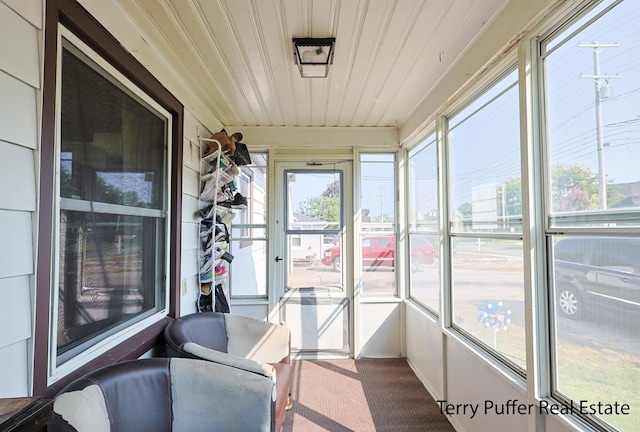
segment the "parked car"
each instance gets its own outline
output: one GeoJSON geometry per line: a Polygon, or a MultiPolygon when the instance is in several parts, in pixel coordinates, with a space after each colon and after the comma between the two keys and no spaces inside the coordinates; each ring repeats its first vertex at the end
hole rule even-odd
{"type": "MultiPolygon", "coordinates": [[[[364,266],[395,266],[395,237],[391,236],[371,236],[362,238],[362,260],[364,266]]],[[[411,262],[414,269],[418,267],[422,264],[429,264],[433,263],[435,255],[435,250],[430,241],[425,237],[421,236],[418,241],[413,242],[411,250],[411,262]]],[[[335,271],[340,271],[341,267],[340,246],[341,245],[337,244],[325,250],[322,260],[322,263],[328,266],[332,266],[335,271]]]]}
{"type": "Polygon", "coordinates": [[[640,238],[600,237],[569,237],[557,242],[554,249],[555,287],[558,310],[560,314],[573,319],[582,319],[590,312],[610,312],[631,311],[640,315],[640,238]]]}

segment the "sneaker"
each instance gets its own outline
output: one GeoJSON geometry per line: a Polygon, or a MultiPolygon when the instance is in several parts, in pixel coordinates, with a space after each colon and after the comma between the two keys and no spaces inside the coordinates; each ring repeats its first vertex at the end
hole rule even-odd
{"type": "Polygon", "coordinates": [[[226,186],[232,191],[235,192],[238,190],[237,184],[236,186],[235,181],[231,180],[233,181],[229,182],[226,186]]]}
{"type": "Polygon", "coordinates": [[[229,243],[229,234],[226,225],[221,222],[219,222],[219,223],[216,227],[216,232],[215,241],[216,243],[221,242],[229,243]]]}
{"type": "Polygon", "coordinates": [[[215,252],[216,261],[217,260],[222,259],[230,263],[231,263],[234,257],[233,255],[219,247],[216,247],[215,252]]]}
{"type": "Polygon", "coordinates": [[[226,268],[223,266],[216,266],[214,271],[216,279],[221,279],[226,277],[227,275],[226,268]]]}
{"type": "Polygon", "coordinates": [[[235,163],[233,162],[231,162],[225,171],[226,171],[235,177],[236,175],[237,177],[240,173],[239,169],[235,163]]]}
{"type": "Polygon", "coordinates": [[[213,229],[213,224],[211,220],[202,220],[200,226],[200,238],[206,238],[210,236],[211,236],[213,229]]]}
{"type": "Polygon", "coordinates": [[[243,209],[247,209],[247,199],[239,193],[236,193],[233,198],[233,200],[223,201],[225,202],[219,202],[218,205],[223,206],[229,208],[240,209],[245,210],[243,209]]]}
{"type": "Polygon", "coordinates": [[[230,224],[233,220],[235,217],[235,213],[229,210],[222,210],[221,208],[221,214],[219,214],[220,218],[220,222],[226,225],[230,224]]]}
{"type": "Polygon", "coordinates": [[[199,214],[201,218],[205,220],[210,219],[212,219],[213,215],[213,204],[209,204],[206,208],[199,210],[199,214]]]}
{"type": "Polygon", "coordinates": [[[211,283],[202,284],[198,298],[196,301],[196,305],[198,312],[213,312],[213,293],[211,287],[211,283]]]}
{"type": "Polygon", "coordinates": [[[202,260],[202,264],[200,268],[200,273],[203,274],[209,272],[211,272],[211,270],[213,266],[213,262],[211,254],[207,254],[203,256],[202,260]]]}
{"type": "Polygon", "coordinates": [[[211,180],[210,180],[205,183],[205,185],[200,194],[200,200],[205,201],[213,201],[216,197],[217,192],[218,190],[215,184],[215,182],[211,182],[211,180]]]}
{"type": "Polygon", "coordinates": [[[213,273],[210,269],[207,273],[201,273],[200,278],[200,282],[203,283],[208,283],[212,282],[213,278],[213,273]]]}
{"type": "Polygon", "coordinates": [[[204,246],[211,241],[211,239],[213,236],[213,225],[211,225],[211,221],[206,219],[201,222],[209,222],[208,226],[204,223],[200,225],[200,241],[202,244],[202,246],[204,246]]]}
{"type": "Polygon", "coordinates": [[[213,201],[217,194],[221,189],[225,189],[227,184],[232,181],[232,177],[225,173],[224,176],[220,175],[218,179],[215,175],[207,174],[208,177],[201,179],[205,182],[202,188],[200,195],[200,200],[205,201],[213,201]]]}
{"type": "Polygon", "coordinates": [[[216,196],[216,202],[219,203],[227,201],[233,198],[234,197],[228,193],[231,191],[224,190],[223,191],[219,191],[216,196]]]}

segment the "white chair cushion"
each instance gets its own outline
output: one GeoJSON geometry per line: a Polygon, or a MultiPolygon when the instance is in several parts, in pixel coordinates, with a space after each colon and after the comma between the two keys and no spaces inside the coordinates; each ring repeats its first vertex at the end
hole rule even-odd
{"type": "Polygon", "coordinates": [[[64,393],[56,397],[54,403],[53,410],[71,425],[79,432],[110,432],[110,422],[103,394],[98,385],[91,385],[81,390],[64,393]]]}

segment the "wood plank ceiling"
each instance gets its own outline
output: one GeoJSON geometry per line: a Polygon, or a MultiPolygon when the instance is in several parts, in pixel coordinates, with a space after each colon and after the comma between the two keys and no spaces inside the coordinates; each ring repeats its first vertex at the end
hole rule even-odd
{"type": "Polygon", "coordinates": [[[223,125],[244,126],[400,127],[438,85],[440,81],[487,28],[506,4],[508,0],[115,0],[124,14],[138,29],[151,49],[163,58],[164,64],[147,65],[150,69],[173,68],[203,106],[207,107],[223,125]],[[336,37],[334,63],[327,79],[302,79],[293,62],[292,37],[336,37]]]}

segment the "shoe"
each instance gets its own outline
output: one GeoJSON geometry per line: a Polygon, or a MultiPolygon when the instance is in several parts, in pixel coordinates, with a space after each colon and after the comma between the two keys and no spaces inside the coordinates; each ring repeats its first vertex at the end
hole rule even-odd
{"type": "MultiPolygon", "coordinates": [[[[230,156],[234,156],[236,149],[236,139],[235,134],[234,134],[230,136],[226,136],[226,140],[223,144],[221,140],[223,154],[230,156]]],[[[223,128],[222,132],[226,135],[226,133],[223,128]]]]}
{"type": "Polygon", "coordinates": [[[236,145],[235,152],[233,156],[233,160],[237,166],[247,165],[251,164],[251,160],[249,152],[246,145],[242,143],[238,142],[236,145]]]}
{"type": "Polygon", "coordinates": [[[220,218],[220,222],[226,225],[230,224],[233,220],[235,217],[235,213],[229,210],[224,210],[224,207],[218,207],[219,210],[220,208],[221,213],[219,214],[220,218]]]}
{"type": "Polygon", "coordinates": [[[216,279],[221,279],[226,277],[227,275],[226,268],[223,266],[216,266],[214,271],[216,279]]]}
{"type": "Polygon", "coordinates": [[[227,188],[226,188],[221,191],[218,192],[216,196],[216,202],[219,203],[231,200],[233,197],[231,190],[227,188]]]}
{"type": "Polygon", "coordinates": [[[200,224],[200,238],[206,238],[210,236],[211,236],[213,229],[213,224],[211,220],[202,220],[200,224]]]}
{"type": "Polygon", "coordinates": [[[232,161],[228,167],[227,167],[226,171],[234,177],[239,175],[240,173],[240,171],[236,164],[232,161]]]}
{"type": "Polygon", "coordinates": [[[200,194],[200,200],[205,201],[213,201],[215,198],[218,190],[215,179],[213,178],[207,181],[204,186],[200,194]]]}
{"type": "Polygon", "coordinates": [[[229,208],[238,209],[244,210],[247,209],[247,199],[239,193],[236,193],[233,198],[233,200],[223,201],[225,202],[219,202],[218,205],[229,208]]]}
{"type": "Polygon", "coordinates": [[[233,261],[234,256],[228,252],[224,250],[219,247],[216,247],[215,254],[216,260],[221,259],[222,259],[230,263],[233,261]]]}
{"type": "MultiPolygon", "coordinates": [[[[221,131],[214,134],[211,138],[217,140],[220,144],[223,153],[225,153],[225,148],[230,148],[231,144],[229,137],[223,128],[221,131]]],[[[214,142],[210,142],[208,149],[203,156],[203,159],[212,155],[218,150],[218,145],[214,142]]],[[[233,146],[235,153],[235,143],[233,146]]]]}
{"type": "Polygon", "coordinates": [[[202,264],[200,269],[200,273],[203,274],[209,272],[210,272],[213,267],[213,262],[211,254],[207,254],[203,256],[202,260],[202,264]]]}
{"type": "Polygon", "coordinates": [[[226,225],[221,222],[220,221],[216,227],[216,231],[215,242],[217,243],[222,242],[229,243],[229,234],[226,225]]]}
{"type": "Polygon", "coordinates": [[[206,220],[211,219],[213,216],[213,204],[209,204],[206,208],[199,210],[199,212],[198,213],[201,219],[206,220]]]}
{"type": "Polygon", "coordinates": [[[222,283],[217,283],[215,287],[214,293],[215,299],[215,309],[214,307],[215,312],[229,313],[230,311],[228,299],[223,286],[222,283]]]}
{"type": "Polygon", "coordinates": [[[234,177],[229,173],[223,170],[216,172],[216,171],[202,175],[200,176],[201,182],[205,182],[204,186],[202,187],[202,191],[217,188],[215,187],[221,188],[232,181],[233,181],[234,177]]]}
{"type": "Polygon", "coordinates": [[[211,283],[213,279],[213,273],[210,269],[210,271],[206,273],[201,273],[200,278],[200,282],[203,283],[211,283]]]}
{"type": "Polygon", "coordinates": [[[200,293],[196,301],[196,305],[198,312],[213,312],[213,293],[211,287],[211,283],[205,283],[201,285],[200,293]]]}

